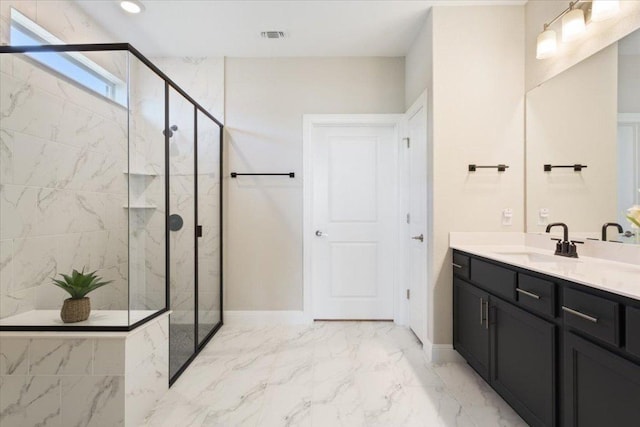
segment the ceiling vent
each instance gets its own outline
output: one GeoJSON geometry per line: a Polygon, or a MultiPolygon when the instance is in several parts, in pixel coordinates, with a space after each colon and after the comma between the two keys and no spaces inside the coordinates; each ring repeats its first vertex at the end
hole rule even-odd
{"type": "Polygon", "coordinates": [[[261,38],[272,39],[276,39],[285,38],[285,33],[282,31],[265,31],[261,32],[261,38]]]}

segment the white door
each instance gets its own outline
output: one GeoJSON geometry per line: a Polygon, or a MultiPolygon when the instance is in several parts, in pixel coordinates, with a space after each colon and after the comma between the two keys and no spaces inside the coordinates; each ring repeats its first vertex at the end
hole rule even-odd
{"type": "Polygon", "coordinates": [[[408,171],[408,206],[409,214],[408,221],[409,232],[407,236],[408,252],[408,276],[410,293],[409,306],[409,325],[419,339],[425,344],[427,337],[427,300],[428,296],[427,287],[427,130],[426,99],[423,95],[408,111],[407,116],[409,142],[407,159],[408,171]]]}
{"type": "Polygon", "coordinates": [[[398,124],[346,124],[336,125],[311,125],[308,164],[311,170],[306,172],[305,179],[311,179],[310,234],[310,267],[312,294],[312,311],[314,319],[394,319],[394,298],[395,256],[397,245],[397,173],[398,124]]]}

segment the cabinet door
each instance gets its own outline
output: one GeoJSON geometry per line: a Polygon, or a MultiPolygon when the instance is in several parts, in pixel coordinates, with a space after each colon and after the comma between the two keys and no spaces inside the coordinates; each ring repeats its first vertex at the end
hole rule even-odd
{"type": "Polygon", "coordinates": [[[564,398],[563,409],[566,426],[578,427],[625,426],[637,426],[640,422],[640,365],[635,364],[571,333],[566,333],[564,341],[564,398]]]}
{"type": "Polygon", "coordinates": [[[556,426],[555,383],[555,356],[556,326],[509,303],[493,298],[491,302],[490,318],[491,332],[491,384],[502,396],[523,418],[530,426],[556,426]]]}
{"type": "Polygon", "coordinates": [[[489,295],[477,288],[459,279],[454,278],[454,347],[481,376],[487,381],[489,377],[489,335],[487,318],[489,295]]]}

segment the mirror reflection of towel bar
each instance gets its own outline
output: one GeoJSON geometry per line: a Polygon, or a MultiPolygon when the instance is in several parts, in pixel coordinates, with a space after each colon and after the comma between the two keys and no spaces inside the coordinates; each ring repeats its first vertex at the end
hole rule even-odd
{"type": "Polygon", "coordinates": [[[580,164],[568,165],[557,165],[545,164],[544,167],[544,172],[549,172],[553,170],[551,169],[558,168],[573,168],[573,170],[578,172],[582,171],[583,168],[587,168],[589,166],[580,164]]]}

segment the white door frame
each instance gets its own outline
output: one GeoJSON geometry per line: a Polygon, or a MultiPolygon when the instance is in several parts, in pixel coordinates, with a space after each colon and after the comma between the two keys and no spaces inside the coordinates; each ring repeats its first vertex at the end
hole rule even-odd
{"type": "MultiPolygon", "coordinates": [[[[311,156],[311,139],[313,127],[322,126],[359,126],[366,125],[395,126],[397,158],[400,163],[400,154],[402,127],[404,118],[404,114],[304,114],[303,119],[303,267],[303,315],[306,322],[313,322],[312,285],[311,277],[312,265],[312,242],[314,230],[312,207],[312,178],[313,164],[311,156]]],[[[401,284],[400,278],[404,273],[400,267],[400,252],[403,247],[398,219],[404,209],[400,202],[402,199],[401,194],[402,172],[399,163],[397,168],[398,174],[395,195],[397,208],[394,222],[396,230],[394,266],[394,299],[393,303],[394,321],[400,324],[405,324],[407,305],[403,293],[405,288],[401,284]]]]}

